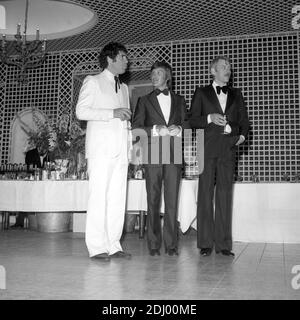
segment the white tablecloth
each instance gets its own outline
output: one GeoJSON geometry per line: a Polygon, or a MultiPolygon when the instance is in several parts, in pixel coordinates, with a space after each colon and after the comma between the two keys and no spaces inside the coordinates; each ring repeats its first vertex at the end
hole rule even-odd
{"type": "MultiPolygon", "coordinates": [[[[88,195],[88,181],[84,180],[42,181],[3,180],[2,180],[0,180],[0,211],[58,212],[61,211],[82,212],[86,211],[88,195]]],[[[196,202],[197,180],[192,181],[186,180],[182,180],[181,192],[179,198],[179,211],[178,220],[183,232],[187,231],[195,218],[196,214],[196,202]],[[184,207],[188,207],[188,210],[184,210],[184,207]],[[190,210],[191,206],[194,209],[190,210]]],[[[139,213],[139,211],[147,211],[147,196],[145,184],[145,180],[128,180],[127,201],[126,207],[128,212],[133,213],[139,213]]],[[[162,196],[161,212],[164,212],[164,202],[162,196]]],[[[82,221],[86,217],[81,217],[82,221]]]]}
{"type": "MultiPolygon", "coordinates": [[[[238,183],[234,185],[233,216],[232,228],[234,241],[261,242],[275,242],[300,243],[300,183],[294,183],[238,183]]],[[[62,211],[83,212],[87,209],[88,181],[12,181],[0,180],[0,211],[37,211],[41,212],[62,211]]],[[[182,180],[180,190],[178,206],[178,220],[182,231],[186,232],[190,226],[196,228],[196,208],[198,180],[182,180]]],[[[132,212],[147,211],[145,180],[129,180],[127,199],[127,210],[132,212]]],[[[74,214],[74,222],[81,217],[77,224],[77,231],[84,231],[84,226],[78,227],[85,222],[85,214],[74,214]]],[[[161,211],[164,212],[164,204],[162,200],[161,211]]]]}
{"type": "Polygon", "coordinates": [[[87,207],[88,187],[88,181],[84,180],[74,180],[54,181],[50,180],[46,181],[0,180],[0,211],[20,211],[41,212],[64,211],[85,211],[87,207]]]}

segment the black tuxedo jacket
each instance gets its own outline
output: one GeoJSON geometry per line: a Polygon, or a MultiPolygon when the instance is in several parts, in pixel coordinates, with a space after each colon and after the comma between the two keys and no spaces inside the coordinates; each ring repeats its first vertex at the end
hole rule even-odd
{"type": "Polygon", "coordinates": [[[240,135],[246,136],[249,129],[249,122],[247,112],[242,94],[240,89],[229,87],[225,112],[223,112],[213,86],[211,85],[205,87],[197,88],[192,99],[191,109],[189,115],[190,127],[198,129],[204,129],[204,149],[205,157],[213,157],[222,155],[227,156],[232,156],[232,154],[235,150],[235,145],[240,135]],[[225,114],[233,132],[228,135],[222,135],[224,128],[213,123],[208,124],[207,119],[208,114],[212,114],[213,113],[225,114]]]}
{"type": "MultiPolygon", "coordinates": [[[[159,144],[159,148],[160,156],[159,163],[161,163],[162,143],[161,144],[162,137],[153,137],[152,130],[154,125],[164,125],[168,127],[172,125],[180,126],[184,129],[187,125],[186,118],[186,103],[184,97],[178,95],[171,91],[170,90],[171,98],[171,107],[169,120],[167,124],[158,101],[156,93],[153,90],[151,93],[139,98],[134,114],[132,126],[133,129],[142,129],[146,132],[146,136],[140,136],[142,145],[143,155],[148,154],[148,163],[151,164],[151,144],[159,144]],[[148,151],[144,151],[146,147],[148,151]]],[[[176,137],[170,137],[170,163],[174,163],[173,150],[174,152],[174,140],[180,138],[176,137]]],[[[183,130],[181,135],[183,136],[183,130]]]]}

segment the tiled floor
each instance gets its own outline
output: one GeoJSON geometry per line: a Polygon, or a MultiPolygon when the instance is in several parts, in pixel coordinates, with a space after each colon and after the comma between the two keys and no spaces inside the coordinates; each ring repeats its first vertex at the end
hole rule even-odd
{"type": "MultiPolygon", "coordinates": [[[[195,300],[208,299],[300,299],[300,289],[292,288],[292,279],[297,275],[292,273],[293,266],[300,264],[300,244],[234,243],[234,251],[236,255],[234,259],[213,253],[210,257],[201,257],[196,247],[196,232],[192,231],[180,237],[180,255],[176,257],[169,257],[163,253],[160,257],[152,257],[148,255],[145,239],[140,240],[137,233],[126,234],[123,247],[134,255],[131,260],[113,260],[108,263],[89,259],[85,245],[83,233],[58,233],[54,234],[23,230],[0,231],[0,263],[6,270],[6,289],[1,288],[0,281],[0,299],[61,299],[66,300],[71,299],[102,299],[137,299],[141,300],[148,299],[168,300],[173,299],[195,300]]],[[[300,286],[300,265],[298,278],[293,279],[296,286],[300,286]]]]}

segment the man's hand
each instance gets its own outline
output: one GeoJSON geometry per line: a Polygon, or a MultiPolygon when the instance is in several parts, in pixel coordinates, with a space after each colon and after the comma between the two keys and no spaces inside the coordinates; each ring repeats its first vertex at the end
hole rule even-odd
{"type": "Polygon", "coordinates": [[[113,117],[116,118],[120,118],[121,121],[128,120],[132,119],[131,118],[131,114],[132,114],[130,109],[126,108],[118,108],[113,110],[113,117]]]}
{"type": "Polygon", "coordinates": [[[242,134],[241,136],[240,134],[239,139],[236,143],[236,147],[237,146],[245,141],[245,138],[242,134]]]}
{"type": "Polygon", "coordinates": [[[157,125],[156,128],[156,130],[159,135],[160,136],[164,136],[169,135],[169,131],[167,127],[164,125],[157,125]]]}
{"type": "Polygon", "coordinates": [[[172,125],[168,127],[169,135],[172,136],[177,136],[181,131],[181,130],[180,126],[172,125]]]}
{"type": "Polygon", "coordinates": [[[223,115],[215,113],[214,114],[210,114],[211,121],[215,124],[221,126],[225,126],[226,124],[226,120],[225,120],[223,115]]]}

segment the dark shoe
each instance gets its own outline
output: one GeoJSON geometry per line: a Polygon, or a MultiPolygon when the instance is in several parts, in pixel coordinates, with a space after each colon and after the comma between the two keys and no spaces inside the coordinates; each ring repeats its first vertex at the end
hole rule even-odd
{"type": "Polygon", "coordinates": [[[230,256],[234,257],[236,255],[234,253],[229,250],[225,249],[217,252],[215,253],[221,253],[221,254],[226,256],[230,256]]]}
{"type": "Polygon", "coordinates": [[[128,253],[123,251],[118,251],[113,254],[108,256],[111,258],[118,258],[131,259],[131,254],[128,253]]]}
{"type": "Polygon", "coordinates": [[[102,253],[91,257],[93,259],[98,259],[104,261],[108,261],[106,262],[110,261],[110,258],[108,254],[106,253],[102,253]]]}
{"type": "Polygon", "coordinates": [[[155,256],[156,255],[160,256],[160,252],[159,249],[150,249],[149,253],[150,253],[151,256],[155,256]]]}
{"type": "Polygon", "coordinates": [[[167,249],[167,253],[169,256],[178,255],[178,253],[177,249],[173,248],[169,249],[167,249]]]}
{"type": "Polygon", "coordinates": [[[201,248],[200,253],[202,256],[210,256],[212,252],[212,249],[210,248],[201,248]]]}

